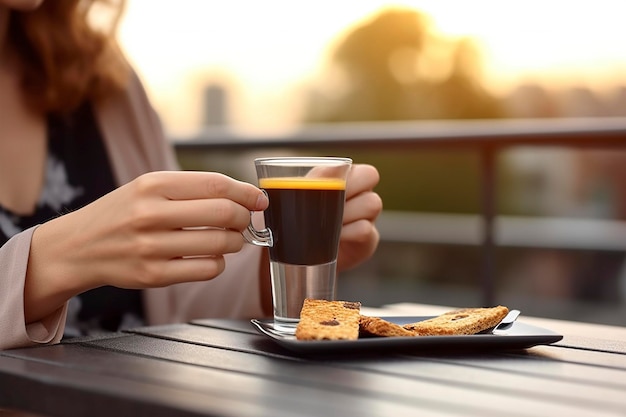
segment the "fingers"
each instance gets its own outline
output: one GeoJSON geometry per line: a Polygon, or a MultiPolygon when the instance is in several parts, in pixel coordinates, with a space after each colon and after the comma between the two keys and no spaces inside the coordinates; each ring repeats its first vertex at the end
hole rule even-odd
{"type": "Polygon", "coordinates": [[[340,248],[337,263],[338,271],[346,270],[354,267],[369,258],[375,251],[378,245],[380,238],[379,233],[375,226],[372,222],[365,220],[360,220],[343,226],[340,237],[340,248]]]}
{"type": "Polygon", "coordinates": [[[170,281],[183,282],[201,281],[214,278],[223,272],[225,268],[225,261],[223,256],[214,256],[212,257],[203,257],[180,259],[170,261],[167,263],[163,273],[166,279],[170,281]]]}
{"type": "Polygon", "coordinates": [[[378,184],[379,178],[378,171],[373,167],[369,165],[354,165],[350,174],[347,186],[346,195],[346,203],[344,209],[343,225],[345,225],[363,219],[373,222],[383,210],[383,202],[379,195],[373,191],[374,186],[378,184]]]}
{"type": "Polygon", "coordinates": [[[239,181],[222,174],[207,172],[191,172],[165,171],[163,172],[155,172],[143,175],[133,181],[133,185],[139,194],[152,195],[159,195],[169,200],[192,200],[224,198],[236,202],[250,211],[257,211],[265,209],[268,203],[267,198],[261,190],[251,184],[239,181]]]}
{"type": "Polygon", "coordinates": [[[250,211],[264,210],[269,203],[264,193],[253,185],[235,180],[222,174],[202,172],[167,172],[146,173],[125,186],[126,196],[119,205],[132,207],[129,219],[130,224],[135,230],[168,229],[209,226],[238,230],[243,230],[250,221],[250,211]]]}
{"type": "Polygon", "coordinates": [[[213,279],[224,271],[225,265],[224,254],[238,252],[242,247],[244,243],[241,233],[220,229],[196,229],[144,234],[125,247],[130,255],[128,259],[121,260],[117,268],[121,268],[120,272],[112,274],[116,280],[110,284],[126,288],[147,288],[160,287],[182,282],[187,282],[213,279]],[[133,276],[132,280],[119,278],[133,276]]]}
{"type": "Polygon", "coordinates": [[[374,224],[366,220],[360,220],[343,226],[340,237],[341,243],[345,243],[349,242],[352,243],[371,244],[373,248],[377,246],[379,238],[379,233],[374,224]]]}
{"type": "Polygon", "coordinates": [[[145,205],[136,209],[134,219],[136,229],[148,229],[157,227],[163,229],[175,229],[195,227],[216,227],[241,231],[250,223],[250,211],[237,203],[224,198],[217,199],[188,200],[178,201],[163,201],[150,205],[145,205]]]}
{"type": "MultiPolygon", "coordinates": [[[[132,288],[150,288],[161,287],[177,283],[188,282],[202,281],[214,278],[223,272],[225,268],[225,261],[223,256],[208,256],[204,257],[182,258],[147,264],[149,267],[144,269],[138,274],[136,279],[132,288]]],[[[123,287],[130,288],[131,286],[118,285],[123,287]]]]}
{"type": "Polygon", "coordinates": [[[242,247],[244,243],[243,237],[239,232],[221,229],[208,229],[180,230],[143,234],[134,240],[132,251],[145,259],[153,259],[157,258],[170,259],[194,256],[212,256],[238,252],[242,247]]]}
{"type": "Polygon", "coordinates": [[[345,225],[361,219],[364,219],[373,222],[378,217],[382,210],[383,206],[382,200],[378,194],[372,191],[363,192],[347,200],[344,209],[343,224],[345,225]]]}
{"type": "Polygon", "coordinates": [[[378,194],[373,191],[379,180],[378,170],[369,165],[354,165],[348,177],[346,193],[346,203],[344,209],[343,225],[340,237],[340,244],[338,260],[338,267],[340,271],[352,268],[370,257],[377,248],[380,238],[379,233],[375,225],[375,220],[382,211],[383,205],[382,200],[378,194]]]}
{"type": "Polygon", "coordinates": [[[354,196],[365,191],[373,190],[380,180],[379,174],[376,168],[370,165],[362,164],[354,164],[351,169],[348,176],[346,191],[346,199],[348,200],[354,196]]]}

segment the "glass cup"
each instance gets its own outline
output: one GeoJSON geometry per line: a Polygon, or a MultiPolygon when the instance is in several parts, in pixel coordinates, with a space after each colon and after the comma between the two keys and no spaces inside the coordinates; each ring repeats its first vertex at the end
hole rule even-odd
{"type": "Polygon", "coordinates": [[[269,197],[269,207],[264,211],[265,229],[257,231],[251,223],[243,234],[248,242],[269,248],[271,278],[275,329],[289,333],[295,332],[305,298],[333,300],[336,294],[336,265],[345,199],[346,179],[352,164],[352,159],[335,157],[275,157],[255,159],[255,164],[259,186],[269,197]]]}

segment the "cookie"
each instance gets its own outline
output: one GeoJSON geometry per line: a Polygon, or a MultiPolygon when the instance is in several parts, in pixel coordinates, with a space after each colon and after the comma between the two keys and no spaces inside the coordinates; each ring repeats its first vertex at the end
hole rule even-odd
{"type": "Polygon", "coordinates": [[[295,332],[297,340],[358,340],[359,332],[360,302],[318,300],[310,299],[306,299],[301,310],[300,319],[295,332]]]}
{"type": "Polygon", "coordinates": [[[402,326],[407,330],[420,336],[441,335],[468,335],[475,334],[495,326],[508,314],[509,308],[502,306],[488,308],[469,308],[447,312],[439,316],[419,322],[407,324],[402,326]]]}
{"type": "Polygon", "coordinates": [[[415,334],[399,325],[382,319],[383,318],[360,315],[360,335],[366,337],[370,337],[374,336],[379,337],[401,337],[414,336],[415,334]]]}

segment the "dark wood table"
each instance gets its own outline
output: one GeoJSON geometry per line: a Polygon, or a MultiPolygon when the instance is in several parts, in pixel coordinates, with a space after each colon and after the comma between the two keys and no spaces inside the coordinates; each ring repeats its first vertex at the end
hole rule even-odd
{"type": "MultiPolygon", "coordinates": [[[[514,350],[490,349],[452,349],[343,352],[324,354],[301,354],[285,348],[257,332],[247,321],[203,320],[191,323],[143,328],[131,331],[69,341],[57,345],[0,351],[0,408],[21,410],[55,416],[363,416],[534,416],[545,415],[582,416],[626,416],[626,332],[624,328],[522,317],[518,321],[540,325],[562,334],[563,339],[553,344],[514,350]]],[[[435,306],[400,305],[379,313],[440,314],[435,306]]]]}

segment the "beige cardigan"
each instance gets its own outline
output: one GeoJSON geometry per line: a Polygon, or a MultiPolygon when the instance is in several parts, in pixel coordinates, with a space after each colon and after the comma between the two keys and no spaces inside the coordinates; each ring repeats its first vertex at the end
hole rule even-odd
{"type": "MultiPolygon", "coordinates": [[[[144,296],[147,319],[150,324],[158,324],[187,321],[194,318],[208,317],[248,318],[262,315],[258,273],[261,252],[259,248],[247,244],[241,252],[227,256],[225,272],[213,280],[207,282],[179,284],[166,288],[145,290],[144,296]]],[[[100,126],[118,185],[126,183],[145,172],[178,169],[172,148],[166,141],[158,118],[151,106],[139,79],[134,75],[126,92],[98,105],[96,109],[97,119],[100,126]]],[[[35,227],[13,236],[0,250],[0,350],[36,344],[58,342],[63,335],[67,305],[40,322],[26,324],[24,317],[23,292],[31,239],[35,227]]]]}

